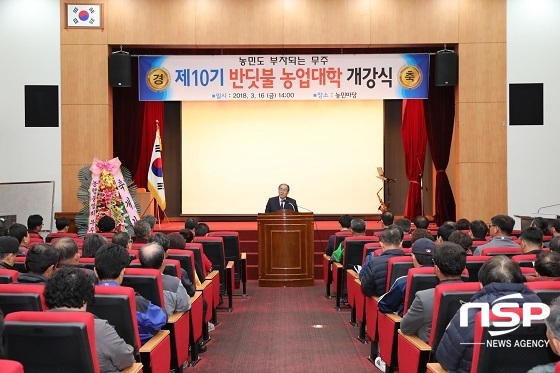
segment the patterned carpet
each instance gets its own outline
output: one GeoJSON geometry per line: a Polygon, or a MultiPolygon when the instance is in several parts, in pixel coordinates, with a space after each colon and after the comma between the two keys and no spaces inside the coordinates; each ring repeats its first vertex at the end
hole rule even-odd
{"type": "Polygon", "coordinates": [[[370,345],[363,345],[356,338],[359,329],[348,323],[350,313],[349,308],[338,313],[334,308],[335,301],[324,298],[324,285],[322,281],[316,281],[314,287],[290,288],[261,288],[256,281],[250,281],[248,287],[248,298],[234,297],[234,310],[231,314],[224,310],[218,313],[219,324],[210,335],[212,339],[208,345],[208,351],[201,355],[202,360],[193,368],[186,369],[190,372],[319,372],[367,372],[378,371],[367,359],[370,345]],[[314,325],[323,325],[323,328],[315,328],[314,325]]]}

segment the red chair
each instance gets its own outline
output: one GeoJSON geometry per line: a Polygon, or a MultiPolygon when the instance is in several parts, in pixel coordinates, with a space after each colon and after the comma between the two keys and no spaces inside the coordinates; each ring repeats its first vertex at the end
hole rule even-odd
{"type": "Polygon", "coordinates": [[[27,273],[27,269],[25,266],[26,256],[17,256],[15,261],[14,265],[13,265],[16,270],[21,273],[27,273]]]}
{"type": "Polygon", "coordinates": [[[378,242],[372,242],[365,245],[364,246],[364,251],[362,259],[362,263],[365,263],[365,258],[372,252],[374,252],[374,256],[379,256],[375,254],[379,250],[381,250],[381,244],[378,242]]]}
{"type": "MultiPolygon", "coordinates": [[[[355,313],[356,321],[359,325],[359,333],[357,339],[364,344],[367,344],[366,333],[366,297],[361,291],[361,282],[359,278],[355,278],[354,281],[356,289],[355,298],[355,313]]],[[[358,276],[358,274],[355,275],[358,276]]]]}
{"type": "Polygon", "coordinates": [[[209,237],[222,237],[224,241],[225,262],[234,261],[234,288],[239,289],[242,282],[243,285],[243,291],[242,295],[245,299],[246,295],[247,268],[246,253],[241,252],[239,241],[239,233],[231,231],[217,231],[209,233],[209,237]]]}
{"type": "Polygon", "coordinates": [[[520,255],[515,255],[511,257],[512,260],[520,265],[520,267],[534,267],[534,263],[536,259],[537,255],[535,254],[522,254],[520,255]]]}
{"type": "Polygon", "coordinates": [[[406,276],[411,268],[414,266],[411,256],[400,256],[396,257],[389,258],[387,269],[386,292],[390,289],[393,284],[399,277],[406,276]]]}
{"type": "Polygon", "coordinates": [[[445,283],[436,286],[434,292],[434,303],[430,338],[427,344],[415,335],[405,335],[399,329],[398,336],[398,364],[400,373],[417,373],[426,371],[426,364],[435,353],[447,326],[457,311],[464,302],[468,302],[476,292],[480,291],[480,284],[477,282],[464,282],[462,283],[445,283]]]}
{"type": "Polygon", "coordinates": [[[490,257],[492,256],[467,256],[466,259],[467,260],[466,265],[466,270],[468,271],[469,275],[469,281],[472,282],[478,282],[478,273],[484,262],[492,258],[490,257]]]}
{"type": "Polygon", "coordinates": [[[19,272],[15,270],[4,269],[0,269],[0,284],[6,284],[11,283],[17,281],[17,278],[19,274],[19,272]]]}
{"type": "MultiPolygon", "coordinates": [[[[326,286],[326,291],[325,296],[327,299],[331,299],[331,291],[330,287],[333,282],[333,278],[332,265],[331,257],[323,253],[323,275],[326,286]]],[[[335,250],[336,250],[345,237],[351,236],[351,231],[346,231],[334,232],[334,246],[335,250]]]]}
{"type": "Polygon", "coordinates": [[[552,301],[560,296],[560,281],[533,281],[531,282],[526,282],[525,285],[539,296],[543,303],[550,305],[552,301]]]}
{"type": "Polygon", "coordinates": [[[481,255],[484,256],[507,255],[505,256],[511,257],[515,255],[519,255],[523,254],[523,253],[521,248],[501,247],[496,247],[492,248],[487,248],[482,250],[481,255]]]}
{"type": "Polygon", "coordinates": [[[66,238],[79,239],[77,234],[76,233],[58,232],[51,232],[46,236],[45,241],[46,243],[50,243],[54,240],[60,238],[66,238]]]}
{"type": "Polygon", "coordinates": [[[21,311],[43,311],[48,309],[45,302],[44,295],[44,285],[38,284],[0,284],[0,309],[6,314],[21,311]]]}
{"type": "Polygon", "coordinates": [[[527,278],[528,276],[531,277],[535,277],[536,275],[535,269],[531,267],[520,267],[523,275],[527,278]]]}
{"type": "Polygon", "coordinates": [[[5,373],[24,373],[24,369],[20,362],[12,360],[10,360],[0,359],[0,367],[2,367],[2,371],[5,373]]]}
{"type": "Polygon", "coordinates": [[[16,360],[23,364],[26,370],[39,372],[48,367],[50,371],[55,371],[100,372],[96,352],[96,345],[94,329],[94,316],[87,312],[15,312],[6,316],[5,325],[6,352],[9,359],[16,360]]]}
{"type": "Polygon", "coordinates": [[[545,320],[536,320],[532,319],[529,326],[523,326],[524,313],[522,308],[501,310],[517,314],[521,321],[518,326],[506,334],[500,335],[490,335],[491,331],[501,331],[505,329],[495,327],[493,323],[499,321],[511,321],[510,317],[499,317],[491,311],[489,316],[490,327],[482,327],[482,312],[478,312],[475,319],[474,348],[471,372],[488,373],[500,371],[517,372],[525,372],[534,367],[540,365],[548,364],[558,359],[550,348],[513,348],[518,343],[525,343],[526,341],[547,340],[545,320]],[[502,343],[510,343],[512,346],[500,347],[502,343]]]}
{"type": "MultiPolygon", "coordinates": [[[[180,263],[178,260],[170,259],[166,259],[165,261],[165,265],[166,265],[163,273],[167,275],[173,276],[178,278],[181,279],[181,268],[180,263]]],[[[132,260],[128,267],[131,268],[142,268],[141,264],[139,259],[135,259],[133,260],[132,260]]]]}
{"type": "Polygon", "coordinates": [[[80,264],[86,268],[93,270],[95,266],[95,258],[86,258],[80,257],[78,261],[79,261],[79,265],[80,264]]]}

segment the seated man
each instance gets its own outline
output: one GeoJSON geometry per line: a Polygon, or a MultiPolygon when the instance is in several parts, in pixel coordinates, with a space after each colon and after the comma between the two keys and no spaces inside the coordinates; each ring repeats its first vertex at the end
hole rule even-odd
{"type": "Polygon", "coordinates": [[[93,233],[87,235],[84,240],[82,248],[82,258],[94,258],[97,252],[101,247],[107,243],[107,239],[99,234],[93,233]]]}
{"type": "Polygon", "coordinates": [[[162,282],[164,294],[165,308],[167,315],[170,316],[174,313],[188,311],[191,307],[190,298],[178,277],[176,277],[167,275],[163,273],[165,266],[165,253],[163,248],[157,243],[153,242],[148,244],[140,249],[139,259],[143,268],[158,269],[162,274],[162,282]]]}
{"type": "Polygon", "coordinates": [[[185,222],[185,229],[190,230],[193,234],[194,236],[194,231],[198,224],[198,223],[197,219],[193,218],[187,218],[185,222]]]}
{"type": "Polygon", "coordinates": [[[116,226],[116,222],[115,221],[112,217],[106,215],[102,217],[101,217],[97,223],[97,226],[98,232],[103,233],[109,233],[114,231],[116,226]]]}
{"type": "MultiPolygon", "coordinates": [[[[205,223],[199,223],[195,229],[195,237],[207,237],[209,234],[210,230],[209,226],[205,223]]],[[[211,271],[212,271],[212,263],[203,252],[202,255],[202,259],[204,270],[207,273],[211,271]]]]}
{"type": "MultiPolygon", "coordinates": [[[[350,215],[346,214],[347,215],[342,215],[338,220],[340,227],[340,231],[346,231],[350,230],[352,218],[350,215]]],[[[329,238],[326,249],[325,250],[325,254],[329,256],[332,256],[332,254],[335,249],[334,247],[335,243],[335,236],[334,234],[329,237],[329,238]]]]}
{"type": "Polygon", "coordinates": [[[560,253],[551,251],[549,252],[543,251],[538,254],[534,265],[536,276],[526,276],[527,282],[540,281],[560,281],[560,253]]]}
{"type": "Polygon", "coordinates": [[[409,234],[411,229],[411,222],[409,219],[403,218],[399,218],[401,219],[397,219],[394,224],[399,226],[402,228],[405,235],[409,234]]]}
{"type": "Polygon", "coordinates": [[[179,232],[179,233],[184,239],[186,244],[187,243],[192,243],[194,238],[194,234],[193,231],[186,229],[181,229],[179,232]]]}
{"type": "Polygon", "coordinates": [[[552,238],[552,240],[548,243],[548,247],[549,247],[551,251],[560,252],[560,236],[556,236],[552,238]]]}
{"type": "Polygon", "coordinates": [[[458,230],[451,233],[448,240],[450,242],[455,243],[459,245],[464,249],[466,253],[469,253],[472,247],[473,240],[472,239],[468,234],[458,230]]]}
{"type": "Polygon", "coordinates": [[[380,237],[381,247],[383,251],[381,255],[370,260],[361,270],[359,276],[361,283],[361,289],[364,295],[369,296],[380,296],[385,293],[386,283],[386,278],[388,270],[388,262],[390,258],[404,255],[404,253],[401,249],[402,243],[402,231],[396,227],[390,227],[383,231],[380,237]]]}
{"type": "Polygon", "coordinates": [[[143,220],[138,220],[134,225],[133,229],[134,231],[134,243],[147,243],[152,231],[148,222],[143,220]]]}
{"type": "Polygon", "coordinates": [[[37,238],[44,239],[40,235],[43,225],[43,219],[41,215],[34,214],[36,215],[30,215],[27,220],[27,226],[29,234],[29,235],[35,237],[33,238],[37,238]]]}
{"type": "MultiPolygon", "coordinates": [[[[550,306],[550,312],[549,316],[545,319],[546,327],[547,325],[546,335],[548,339],[550,347],[554,354],[560,356],[560,298],[556,298],[550,306]]],[[[537,366],[526,372],[529,373],[553,373],[556,371],[555,368],[558,362],[556,361],[551,361],[549,364],[537,366]]]]}
{"type": "Polygon", "coordinates": [[[432,240],[430,241],[434,241],[433,235],[426,229],[420,228],[419,229],[415,229],[411,236],[411,242],[413,243],[417,240],[421,238],[426,238],[432,240]]]}
{"type": "MultiPolygon", "coordinates": [[[[516,303],[520,307],[527,302],[541,302],[540,298],[523,284],[524,280],[520,267],[508,257],[500,255],[487,260],[482,266],[479,272],[479,280],[483,288],[471,298],[471,303],[487,303],[493,306],[497,300],[508,295],[521,295],[518,297],[504,299],[499,302],[516,303]]],[[[473,355],[474,329],[475,316],[480,309],[471,307],[468,311],[468,326],[460,327],[460,309],[455,315],[446,330],[437,348],[436,356],[437,360],[444,369],[459,373],[470,373],[473,355]]]]}
{"type": "MultiPolygon", "coordinates": [[[[129,264],[130,260],[128,252],[122,246],[111,243],[108,243],[100,248],[95,257],[95,266],[94,270],[99,280],[99,286],[121,286],[124,277],[125,269],[129,264]]],[[[137,321],[141,343],[144,344],[166,324],[167,320],[166,313],[159,307],[153,304],[138,294],[136,294],[136,301],[137,321]]]]}
{"type": "Polygon", "coordinates": [[[457,220],[456,225],[457,223],[457,230],[462,231],[466,231],[470,230],[470,222],[468,219],[464,218],[457,220]]]}
{"type": "Polygon", "coordinates": [[[486,236],[488,232],[488,226],[484,221],[480,220],[475,220],[470,223],[470,236],[471,236],[473,240],[480,241],[486,241],[486,236]]]}
{"type": "MultiPolygon", "coordinates": [[[[379,298],[378,307],[379,311],[386,313],[394,312],[402,317],[404,306],[404,302],[407,280],[407,275],[397,278],[391,287],[390,290],[379,298]]],[[[414,268],[423,267],[430,267],[434,265],[432,259],[436,246],[432,240],[426,238],[422,238],[415,241],[412,247],[412,256],[414,268]]]]}
{"type": "Polygon", "coordinates": [[[116,232],[113,236],[111,242],[119,245],[123,247],[129,251],[132,247],[132,240],[130,236],[127,232],[123,231],[119,232],[116,232]]]}
{"type": "Polygon", "coordinates": [[[428,218],[422,215],[418,215],[420,216],[416,216],[413,221],[414,223],[415,229],[428,229],[429,223],[429,222],[428,218]]]}
{"type": "Polygon", "coordinates": [[[35,284],[40,283],[46,283],[47,279],[52,276],[59,259],[59,254],[57,250],[48,244],[43,244],[39,243],[29,250],[26,257],[25,266],[28,272],[19,274],[17,281],[19,283],[35,284]]]}
{"type": "MultiPolygon", "coordinates": [[[[432,320],[435,288],[418,291],[407,313],[401,321],[400,328],[403,334],[415,335],[427,343],[430,337],[432,320]]],[[[437,246],[433,256],[434,268],[437,277],[441,283],[461,282],[461,274],[466,265],[466,253],[459,245],[449,242],[444,242],[437,246]]]]}
{"type": "Polygon", "coordinates": [[[151,215],[146,215],[142,217],[142,220],[147,221],[150,226],[151,231],[153,231],[154,228],[157,221],[155,217],[151,215]]]}
{"type": "Polygon", "coordinates": [[[543,231],[539,228],[531,226],[524,229],[521,234],[520,239],[521,247],[524,254],[537,254],[542,251],[543,243],[543,231]]]}
{"type": "MultiPolygon", "coordinates": [[[[50,308],[49,312],[86,311],[87,305],[93,300],[94,294],[94,287],[87,275],[78,268],[67,267],[61,269],[47,281],[44,294],[46,305],[50,308]]],[[[106,320],[100,319],[94,316],[94,328],[96,344],[96,350],[99,366],[101,372],[118,372],[132,365],[135,361],[133,347],[129,345],[118,335],[113,326],[109,324],[106,320]]]]}
{"type": "Polygon", "coordinates": [[[437,235],[437,242],[440,243],[445,241],[449,241],[449,237],[453,232],[457,231],[456,224],[451,224],[447,222],[446,222],[438,228],[437,235]]]}
{"type": "Polygon", "coordinates": [[[17,223],[13,223],[8,230],[8,235],[17,239],[19,244],[18,255],[25,255],[28,250],[28,246],[30,242],[30,238],[27,227],[22,224],[17,223]]]}
{"type": "MultiPolygon", "coordinates": [[[[351,220],[350,226],[351,236],[364,236],[366,231],[366,224],[364,220],[360,218],[355,218],[351,220]]],[[[341,242],[336,250],[332,253],[331,257],[331,261],[336,262],[342,262],[344,253],[344,242],[341,242]]]]}
{"type": "Polygon", "coordinates": [[[510,236],[513,230],[515,223],[514,219],[507,215],[496,215],[491,219],[491,223],[489,227],[489,233],[492,238],[489,242],[483,245],[477,247],[473,253],[473,255],[481,255],[482,251],[486,248],[501,247],[520,248],[520,246],[511,239],[510,236]]]}
{"type": "Polygon", "coordinates": [[[55,219],[55,223],[57,230],[58,233],[68,233],[68,231],[70,227],[70,219],[66,217],[60,217],[55,219]]]}
{"type": "Polygon", "coordinates": [[[19,249],[19,244],[16,238],[9,236],[0,236],[0,269],[4,269],[15,270],[14,266],[19,249]]]}
{"type": "Polygon", "coordinates": [[[93,284],[97,284],[97,278],[93,270],[84,267],[80,265],[79,260],[80,256],[77,244],[70,238],[64,237],[58,239],[53,242],[52,247],[58,251],[59,255],[58,268],[69,267],[78,267],[88,275],[93,284]]]}

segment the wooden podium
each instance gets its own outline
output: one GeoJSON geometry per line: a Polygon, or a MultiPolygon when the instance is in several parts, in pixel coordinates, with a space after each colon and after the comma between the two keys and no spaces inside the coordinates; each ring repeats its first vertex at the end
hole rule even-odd
{"type": "Polygon", "coordinates": [[[313,227],[314,217],[313,213],[301,213],[290,210],[282,210],[272,213],[258,213],[258,226],[259,287],[279,287],[283,286],[290,287],[313,286],[314,282],[314,231],[313,227]]]}

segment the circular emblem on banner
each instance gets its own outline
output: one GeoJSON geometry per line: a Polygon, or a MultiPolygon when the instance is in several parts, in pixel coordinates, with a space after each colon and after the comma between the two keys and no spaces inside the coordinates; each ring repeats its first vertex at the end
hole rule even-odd
{"type": "Polygon", "coordinates": [[[170,82],[170,75],[168,71],[164,68],[159,67],[159,68],[150,69],[146,75],[146,82],[149,88],[154,91],[163,91],[169,86],[170,82]]]}
{"type": "Polygon", "coordinates": [[[89,13],[87,11],[83,10],[81,10],[78,15],[79,19],[82,21],[86,21],[89,17],[89,13]]]}
{"type": "Polygon", "coordinates": [[[416,66],[405,66],[400,69],[398,76],[400,84],[407,89],[415,89],[421,84],[422,80],[422,71],[416,66]]]}
{"type": "Polygon", "coordinates": [[[154,174],[158,177],[163,177],[162,159],[160,158],[158,158],[154,160],[151,166],[151,169],[153,173],[154,174]]]}

